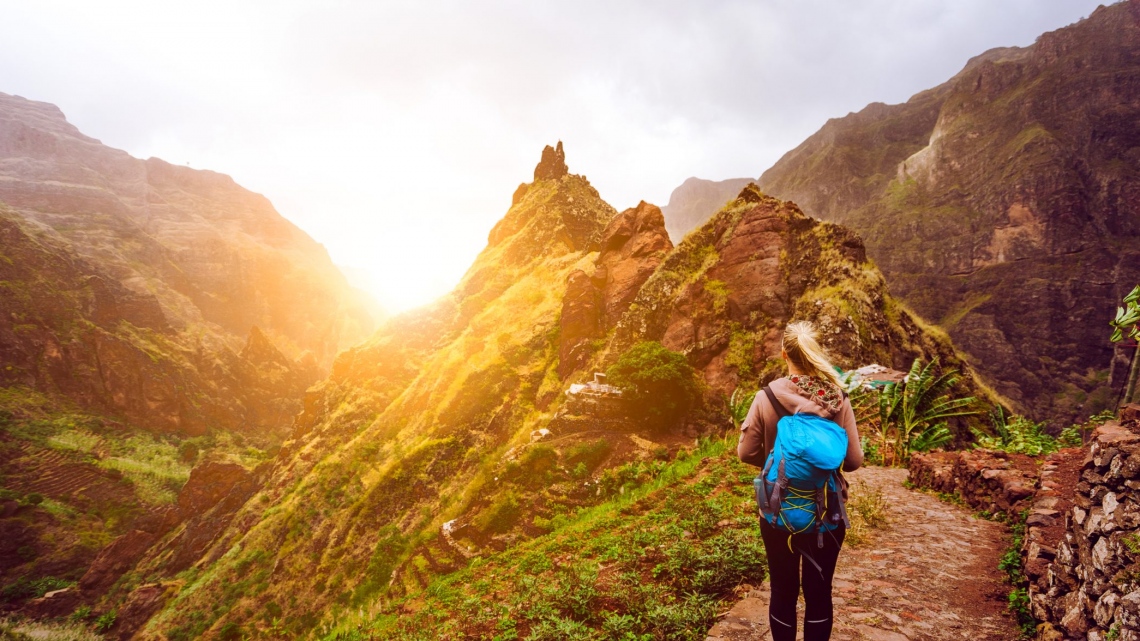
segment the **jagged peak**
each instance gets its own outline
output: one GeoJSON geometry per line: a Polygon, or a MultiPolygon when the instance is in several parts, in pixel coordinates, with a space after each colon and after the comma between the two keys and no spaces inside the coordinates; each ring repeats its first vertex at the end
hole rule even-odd
{"type": "Polygon", "coordinates": [[[565,155],[563,147],[563,143],[559,140],[555,148],[548,145],[543,149],[540,161],[536,166],[534,172],[534,180],[557,180],[568,174],[568,167],[565,161],[565,155]]]}
{"type": "Polygon", "coordinates": [[[737,196],[736,200],[753,203],[757,203],[761,202],[768,197],[759,187],[755,182],[751,182],[745,186],[737,196]]]}

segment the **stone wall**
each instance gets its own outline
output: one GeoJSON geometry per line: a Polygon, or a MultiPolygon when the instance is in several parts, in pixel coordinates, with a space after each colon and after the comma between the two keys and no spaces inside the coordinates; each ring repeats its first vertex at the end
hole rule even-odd
{"type": "Polygon", "coordinates": [[[1062,450],[1043,459],[981,450],[916,454],[910,464],[910,480],[917,486],[959,495],[970,507],[1018,520],[1025,514],[1026,532],[1021,549],[1032,612],[1042,623],[1037,638],[1050,641],[1069,639],[1140,641],[1140,406],[1128,406],[1119,420],[1098,427],[1086,448],[1062,450]]]}

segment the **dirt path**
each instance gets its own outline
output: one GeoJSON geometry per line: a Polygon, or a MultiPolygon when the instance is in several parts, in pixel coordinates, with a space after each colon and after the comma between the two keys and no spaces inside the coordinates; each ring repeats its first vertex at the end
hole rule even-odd
{"type": "MultiPolygon", "coordinates": [[[[906,469],[866,468],[850,475],[853,483],[859,480],[881,489],[889,505],[888,524],[873,532],[871,540],[859,547],[845,547],[840,557],[834,584],[835,622],[833,641],[905,641],[936,640],[1009,641],[1017,638],[1017,627],[1006,609],[1008,590],[997,567],[998,559],[1009,542],[1004,526],[972,516],[966,509],[948,504],[932,496],[903,488],[906,469]]],[[[710,630],[707,641],[769,641],[767,617],[768,583],[751,591],[710,630]]]]}

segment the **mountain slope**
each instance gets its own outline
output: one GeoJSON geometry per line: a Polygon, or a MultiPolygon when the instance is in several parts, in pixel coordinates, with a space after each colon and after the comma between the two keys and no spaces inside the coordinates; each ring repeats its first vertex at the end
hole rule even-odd
{"type": "MultiPolygon", "coordinates": [[[[338,357],[329,379],[310,390],[292,436],[272,464],[258,473],[262,486],[208,545],[194,572],[177,583],[164,554],[170,540],[159,541],[121,583],[166,585],[161,609],[140,632],[144,638],[213,638],[228,634],[311,636],[415,604],[425,587],[472,562],[557,530],[569,516],[647,482],[655,461],[683,457],[695,438],[732,429],[723,408],[728,392],[776,375],[774,336],[792,316],[815,318],[846,367],[870,359],[894,366],[937,355],[957,365],[948,342],[925,331],[886,294],[885,285],[851,232],[806,217],[795,206],[761,195],[754,185],[676,249],[669,243],[660,209],[645,203],[617,214],[582,177],[567,173],[560,147],[547,149],[531,183],[519,187],[511,209],[490,233],[487,245],[455,290],[432,306],[391,318],[370,340],[338,357]],[[664,430],[647,429],[636,415],[568,398],[566,388],[613,363],[632,346],[654,338],[685,355],[706,385],[695,408],[664,430]]],[[[97,607],[112,608],[136,598],[119,592],[104,597],[97,607]]]]}
{"type": "Polygon", "coordinates": [[[0,608],[11,608],[83,577],[98,561],[96,552],[113,538],[153,527],[155,514],[166,513],[199,459],[252,467],[285,439],[305,393],[340,348],[363,337],[373,326],[363,300],[347,284],[321,246],[275,212],[266,199],[243,189],[226,176],[169,165],[157,159],[141,161],[80,134],[54,106],[0,93],[0,504],[0,608]]]}
{"type": "Polygon", "coordinates": [[[237,350],[253,325],[261,328],[295,359],[307,350],[326,367],[338,351],[366,335],[372,324],[361,297],[351,290],[322,247],[280,215],[265,198],[244,189],[222,174],[175,166],[158,159],[139,160],[83,135],[52,105],[0,93],[0,200],[45,234],[55,238],[137,294],[154,296],[168,324],[176,331],[207,331],[237,350]]]}
{"type": "Polygon", "coordinates": [[[798,202],[811,215],[849,225],[865,239],[869,254],[888,277],[893,291],[924,317],[941,325],[997,390],[1031,416],[1060,423],[1113,405],[1124,373],[1104,330],[1118,300],[1140,277],[1140,99],[1140,1],[1130,0],[1097,10],[1080,23],[1043,35],[1031,47],[992,50],[974,59],[955,78],[900,105],[872,104],[859,113],[832,120],[762,175],[760,184],[768,193],[798,202]]]}

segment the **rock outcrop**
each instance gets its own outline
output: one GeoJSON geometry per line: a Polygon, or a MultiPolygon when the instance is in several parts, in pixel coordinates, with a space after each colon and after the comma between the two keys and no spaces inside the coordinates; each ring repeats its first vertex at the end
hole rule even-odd
{"type": "Polygon", "coordinates": [[[1129,0],[1101,7],[1077,24],[1042,35],[1031,47],[995,49],[972,59],[957,76],[898,105],[871,104],[860,112],[831,120],[762,175],[760,185],[770,194],[797,202],[808,214],[850,226],[866,241],[869,254],[888,278],[892,291],[923,317],[942,326],[998,392],[1017,405],[1022,414],[1061,425],[1112,406],[1127,373],[1105,338],[1105,327],[1121,297],[1140,281],[1140,155],[1140,0],[1129,0]]]}
{"type": "Polygon", "coordinates": [[[556,147],[545,146],[543,150],[540,161],[534,171],[534,181],[547,180],[556,180],[561,178],[569,173],[568,166],[565,161],[565,154],[563,148],[562,142],[558,141],[556,147]]]}
{"type": "Polygon", "coordinates": [[[599,255],[589,276],[582,270],[573,271],[568,280],[561,321],[559,374],[565,378],[585,364],[592,352],[590,346],[593,341],[598,341],[614,328],[645,282],[654,272],[673,246],[665,229],[663,216],[660,209],[643,201],[638,206],[624,211],[613,219],[602,233],[599,255]]]}

